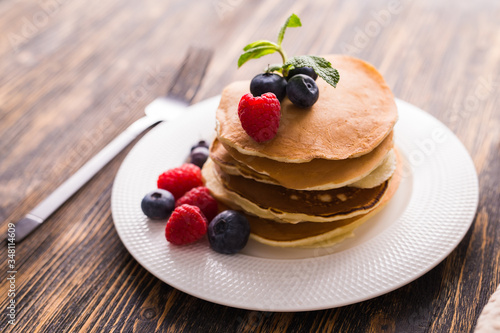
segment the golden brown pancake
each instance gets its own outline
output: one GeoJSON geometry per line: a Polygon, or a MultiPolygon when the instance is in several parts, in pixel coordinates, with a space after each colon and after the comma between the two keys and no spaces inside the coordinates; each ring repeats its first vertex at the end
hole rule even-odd
{"type": "Polygon", "coordinates": [[[387,182],[371,189],[364,189],[344,187],[343,188],[324,191],[304,191],[287,189],[279,186],[262,183],[239,176],[228,175],[221,172],[210,158],[203,167],[202,172],[206,187],[210,190],[215,198],[234,208],[241,208],[249,213],[260,217],[288,223],[298,223],[303,221],[320,222],[328,222],[347,218],[366,213],[378,205],[387,187],[387,182]]]}
{"type": "Polygon", "coordinates": [[[387,155],[383,163],[369,174],[365,177],[349,185],[350,187],[371,188],[380,185],[384,181],[390,178],[396,169],[397,165],[397,157],[396,150],[392,149],[387,155]]]}
{"type": "Polygon", "coordinates": [[[367,221],[384,207],[394,195],[400,183],[402,162],[398,155],[398,169],[393,175],[389,181],[389,185],[379,206],[368,213],[354,217],[337,221],[323,223],[305,222],[294,224],[282,223],[246,214],[251,226],[251,238],[263,243],[274,246],[293,247],[328,246],[343,240],[351,235],[353,230],[367,221]]]}
{"type": "Polygon", "coordinates": [[[401,179],[402,161],[400,156],[396,153],[397,159],[397,169],[389,180],[389,186],[377,208],[368,213],[351,218],[330,222],[321,223],[309,222],[303,222],[295,224],[282,223],[267,219],[260,218],[241,210],[241,208],[233,204],[223,201],[219,205],[220,211],[228,209],[233,209],[238,210],[245,214],[251,226],[251,238],[267,245],[283,247],[323,247],[332,245],[341,241],[348,237],[352,236],[355,229],[363,224],[385,207],[397,190],[401,179]]]}
{"type": "Polygon", "coordinates": [[[330,222],[319,223],[313,222],[302,222],[294,224],[286,223],[282,223],[272,220],[260,218],[252,215],[246,214],[251,226],[251,231],[254,235],[271,240],[282,242],[291,241],[312,237],[320,235],[340,227],[346,226],[357,220],[366,214],[356,216],[351,218],[330,222]]]}
{"type": "Polygon", "coordinates": [[[210,148],[210,155],[213,161],[219,165],[227,174],[240,174],[248,178],[252,178],[258,181],[282,186],[290,189],[307,190],[324,190],[342,187],[362,179],[378,167],[384,160],[386,156],[393,146],[393,136],[392,131],[382,143],[371,152],[360,157],[342,160],[334,160],[316,159],[303,163],[286,163],[262,157],[243,155],[233,148],[229,146],[221,144],[219,140],[215,139],[210,148]]]}
{"type": "Polygon", "coordinates": [[[232,175],[237,175],[241,176],[258,181],[269,184],[279,185],[277,181],[266,175],[258,173],[251,169],[245,165],[240,163],[233,158],[223,147],[220,143],[216,140],[218,144],[216,144],[217,148],[210,152],[210,157],[212,161],[216,164],[222,169],[224,173],[232,175]]]}
{"type": "Polygon", "coordinates": [[[340,82],[335,89],[320,78],[317,81],[320,97],[312,107],[305,109],[297,107],[286,98],[282,101],[280,126],[277,135],[270,141],[263,143],[257,143],[243,130],[237,114],[238,105],[242,96],[249,92],[249,81],[240,81],[231,84],[224,89],[216,115],[218,139],[225,145],[232,147],[242,154],[263,157],[283,162],[302,163],[317,159],[340,160],[365,155],[377,147],[390,133],[397,119],[397,110],[393,95],[379,72],[371,65],[359,59],[341,55],[325,56],[340,73],[340,82]]]}
{"type": "MultiPolygon", "coordinates": [[[[222,183],[227,190],[245,198],[263,209],[270,210],[278,213],[301,214],[331,218],[337,216],[344,216],[351,215],[359,211],[361,213],[372,209],[378,204],[387,188],[388,184],[387,181],[380,185],[373,188],[364,189],[345,186],[341,188],[321,191],[315,191],[295,190],[276,185],[267,184],[259,182],[239,176],[229,175],[221,175],[222,183]]],[[[221,174],[220,168],[217,172],[221,174]]]]}

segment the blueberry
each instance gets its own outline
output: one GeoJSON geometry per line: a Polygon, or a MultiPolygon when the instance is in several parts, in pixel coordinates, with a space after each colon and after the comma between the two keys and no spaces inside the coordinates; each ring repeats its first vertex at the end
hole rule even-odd
{"type": "Polygon", "coordinates": [[[260,96],[265,93],[271,92],[275,94],[279,101],[282,101],[286,94],[286,87],[287,83],[285,79],[280,75],[266,72],[261,74],[256,75],[252,80],[250,84],[250,91],[254,97],[260,96]]]}
{"type": "Polygon", "coordinates": [[[210,223],[208,227],[208,237],[211,248],[217,252],[225,254],[233,254],[239,252],[246,244],[248,240],[250,232],[250,226],[246,217],[242,214],[233,210],[226,210],[217,215],[210,223]]]}
{"type": "Polygon", "coordinates": [[[200,147],[204,147],[209,148],[209,144],[204,140],[200,140],[199,142],[191,147],[191,151],[193,151],[195,148],[200,147]]]}
{"type": "Polygon", "coordinates": [[[318,75],[313,69],[312,67],[297,67],[299,68],[294,68],[288,72],[288,75],[286,76],[286,80],[288,80],[292,78],[294,76],[298,74],[303,74],[309,76],[315,80],[317,79],[318,75]]]}
{"type": "Polygon", "coordinates": [[[299,106],[305,108],[312,106],[318,99],[319,95],[319,91],[317,86],[314,80],[310,77],[306,75],[302,74],[297,74],[289,80],[287,85],[286,90],[288,97],[293,104],[299,106]]]}
{"type": "Polygon", "coordinates": [[[175,198],[169,191],[161,189],[157,189],[145,195],[141,203],[141,209],[145,215],[152,219],[166,219],[171,213],[175,207],[175,198]]]}
{"type": "Polygon", "coordinates": [[[191,153],[189,158],[189,162],[196,165],[201,168],[209,157],[209,150],[208,148],[203,146],[199,146],[199,147],[194,148],[191,153]]]}

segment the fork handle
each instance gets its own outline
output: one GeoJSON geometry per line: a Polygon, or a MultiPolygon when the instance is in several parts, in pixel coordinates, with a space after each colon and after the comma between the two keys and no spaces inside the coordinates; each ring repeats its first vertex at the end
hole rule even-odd
{"type": "Polygon", "coordinates": [[[36,206],[28,215],[38,218],[41,223],[47,218],[65,202],[85,184],[141,133],[149,127],[159,122],[161,120],[150,117],[144,116],[133,123],[124,131],[114,139],[98,153],[82,166],[79,170],[63,183],[45,199],[36,206]]]}

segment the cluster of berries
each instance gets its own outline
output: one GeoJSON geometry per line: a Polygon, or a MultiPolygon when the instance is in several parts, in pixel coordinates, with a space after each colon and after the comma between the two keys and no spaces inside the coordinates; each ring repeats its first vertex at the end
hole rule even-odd
{"type": "MultiPolygon", "coordinates": [[[[141,203],[141,208],[145,215],[152,219],[168,219],[165,230],[166,239],[173,244],[178,245],[190,244],[202,238],[207,233],[211,248],[220,253],[231,254],[240,251],[247,243],[250,232],[249,223],[245,216],[236,211],[228,210],[219,213],[218,203],[211,195],[208,189],[203,184],[200,167],[192,163],[186,163],[178,167],[170,169],[162,173],[158,178],[157,183],[158,189],[145,195],[141,203]]],[[[191,152],[195,152],[196,147],[191,152]]]]}
{"type": "Polygon", "coordinates": [[[289,71],[286,77],[276,74],[268,72],[259,74],[252,79],[250,86],[250,93],[243,96],[240,101],[238,108],[238,115],[243,128],[249,136],[258,142],[265,142],[271,140],[277,133],[281,116],[281,106],[280,102],[287,96],[293,104],[303,108],[311,107],[319,99],[319,90],[315,81],[318,76],[311,67],[299,67],[289,71]]]}

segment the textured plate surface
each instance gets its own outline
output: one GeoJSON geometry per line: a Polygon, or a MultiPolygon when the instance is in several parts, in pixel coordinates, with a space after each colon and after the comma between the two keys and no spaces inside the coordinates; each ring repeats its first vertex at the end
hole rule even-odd
{"type": "Polygon", "coordinates": [[[345,241],[338,246],[320,250],[277,249],[250,242],[242,253],[230,256],[222,255],[210,250],[206,239],[189,246],[173,246],[164,239],[164,221],[151,221],[143,215],[139,204],[143,195],[156,187],[157,176],[162,172],[183,163],[192,144],[201,139],[211,140],[214,136],[215,112],[219,99],[215,97],[194,106],[186,115],[175,121],[158,125],[140,140],[125,159],[115,179],[112,195],[112,213],[117,232],[127,249],[141,265],[161,280],[184,292],[212,302],[246,309],[268,311],[305,311],[343,306],[376,297],[400,287],[419,277],[437,265],[457,246],[469,228],[476,210],[478,197],[478,185],[476,171],[466,150],[452,132],[436,119],[412,105],[398,99],[399,119],[395,129],[396,143],[405,158],[403,181],[393,200],[378,214],[355,232],[356,236],[345,241]]]}

